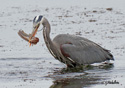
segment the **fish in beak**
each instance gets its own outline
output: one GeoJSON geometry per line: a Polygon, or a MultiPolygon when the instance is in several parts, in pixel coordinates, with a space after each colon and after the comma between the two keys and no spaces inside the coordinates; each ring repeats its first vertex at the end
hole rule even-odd
{"type": "Polygon", "coordinates": [[[19,32],[18,33],[21,38],[25,40],[31,44],[37,44],[39,42],[39,38],[35,37],[32,37],[31,39],[31,34],[28,34],[23,31],[24,30],[19,30],[19,32]]]}
{"type": "Polygon", "coordinates": [[[39,38],[35,37],[36,34],[40,25],[39,23],[38,25],[36,25],[33,29],[32,33],[30,34],[25,33],[23,30],[19,30],[18,34],[19,34],[20,37],[29,42],[30,46],[32,45],[30,44],[37,44],[38,41],[39,43],[39,38]]]}
{"type": "Polygon", "coordinates": [[[33,30],[30,36],[29,41],[30,47],[31,45],[31,40],[34,36],[35,37],[36,34],[40,25],[39,23],[37,26],[33,27],[33,30]]]}

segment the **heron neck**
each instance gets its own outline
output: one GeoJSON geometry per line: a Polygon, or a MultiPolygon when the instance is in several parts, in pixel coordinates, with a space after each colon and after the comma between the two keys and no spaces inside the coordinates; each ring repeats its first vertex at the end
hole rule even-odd
{"type": "Polygon", "coordinates": [[[44,40],[48,49],[52,55],[56,58],[56,57],[53,51],[54,47],[54,45],[50,37],[50,32],[51,28],[49,22],[48,23],[47,18],[44,24],[43,22],[44,30],[43,28],[43,32],[44,40]]]}
{"type": "Polygon", "coordinates": [[[50,38],[50,32],[51,28],[49,23],[47,19],[44,18],[44,21],[43,26],[46,28],[44,29],[45,31],[46,36],[50,38]]]}
{"type": "Polygon", "coordinates": [[[49,23],[46,18],[45,21],[43,24],[44,27],[43,32],[44,39],[47,44],[49,43],[50,45],[52,42],[50,36],[50,32],[51,28],[49,23]]]}

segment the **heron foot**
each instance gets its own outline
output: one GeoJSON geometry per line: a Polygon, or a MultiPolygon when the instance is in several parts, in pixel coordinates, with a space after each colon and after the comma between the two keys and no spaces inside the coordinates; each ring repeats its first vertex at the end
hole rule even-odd
{"type": "Polygon", "coordinates": [[[95,65],[88,64],[84,65],[80,65],[73,67],[68,67],[62,70],[62,72],[66,73],[69,72],[82,72],[86,70],[99,69],[110,69],[114,67],[114,64],[112,63],[102,63],[104,64],[93,66],[95,65]]]}
{"type": "Polygon", "coordinates": [[[66,66],[68,67],[66,68],[61,71],[68,72],[84,72],[82,71],[93,69],[93,66],[88,64],[86,65],[77,65],[74,67],[70,66],[66,66]]]}
{"type": "Polygon", "coordinates": [[[105,62],[100,65],[99,66],[100,69],[109,69],[115,66],[114,65],[113,63],[109,63],[105,62]]]}

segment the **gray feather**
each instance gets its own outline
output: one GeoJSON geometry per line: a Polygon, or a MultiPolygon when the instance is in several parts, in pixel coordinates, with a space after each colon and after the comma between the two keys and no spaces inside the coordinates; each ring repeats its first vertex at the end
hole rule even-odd
{"type": "Polygon", "coordinates": [[[96,62],[100,62],[108,60],[113,60],[113,57],[111,53],[107,50],[103,48],[97,44],[85,38],[72,35],[65,34],[61,34],[61,35],[56,36],[53,41],[54,42],[56,43],[59,48],[61,46],[64,52],[68,54],[72,60],[80,64],[91,64],[96,62]]]}

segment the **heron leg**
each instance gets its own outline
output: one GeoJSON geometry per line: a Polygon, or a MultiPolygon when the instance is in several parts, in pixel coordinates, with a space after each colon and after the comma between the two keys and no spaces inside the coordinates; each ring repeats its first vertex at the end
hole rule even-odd
{"type": "Polygon", "coordinates": [[[77,64],[75,63],[70,63],[72,64],[67,64],[67,68],[73,68],[77,66],[77,64]]]}

